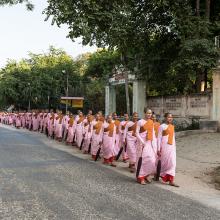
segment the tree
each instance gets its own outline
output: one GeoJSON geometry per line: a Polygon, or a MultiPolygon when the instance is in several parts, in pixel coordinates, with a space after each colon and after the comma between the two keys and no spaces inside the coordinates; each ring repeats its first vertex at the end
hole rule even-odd
{"type": "Polygon", "coordinates": [[[0,2],[0,6],[9,5],[13,5],[21,3],[24,3],[25,1],[27,9],[29,10],[33,10],[34,6],[29,0],[1,0],[0,2]]]}
{"type": "MultiPolygon", "coordinates": [[[[217,0],[202,2],[204,1],[192,0],[183,1],[181,0],[165,0],[161,1],[151,0],[147,1],[133,0],[91,1],[93,0],[81,1],[65,0],[61,2],[54,0],[50,0],[48,6],[44,12],[48,17],[52,16],[53,23],[57,23],[58,25],[65,24],[69,25],[69,37],[73,40],[77,37],[83,37],[83,44],[95,44],[98,46],[107,46],[116,50],[125,57],[124,65],[141,77],[144,77],[148,81],[147,86],[149,91],[152,89],[150,84],[155,84],[154,79],[166,79],[171,72],[176,72],[172,76],[179,80],[182,76],[179,66],[173,64],[177,64],[182,58],[184,48],[191,46],[191,50],[196,53],[195,47],[206,41],[210,47],[202,47],[203,51],[199,51],[205,55],[206,65],[209,69],[214,66],[213,59],[216,59],[218,55],[214,46],[213,40],[215,36],[220,34],[219,15],[220,4],[217,0]],[[162,77],[157,66],[159,63],[165,68],[162,77]]],[[[201,73],[201,69],[198,65],[198,68],[193,67],[194,74],[197,74],[197,79],[201,74],[205,74],[209,70],[202,68],[204,73],[201,73]]],[[[189,59],[193,55],[188,53],[189,59]]],[[[194,84],[200,84],[197,80],[194,84]]],[[[171,93],[174,88],[170,88],[171,93]]]]}
{"type": "Polygon", "coordinates": [[[54,108],[58,107],[59,103],[60,96],[65,95],[66,81],[66,75],[61,71],[63,70],[67,71],[69,76],[70,82],[69,84],[70,88],[76,86],[77,82],[80,77],[76,71],[76,67],[75,63],[70,56],[66,54],[63,50],[57,49],[50,47],[48,54],[29,54],[29,59],[25,59],[18,62],[13,61],[9,61],[7,65],[2,69],[0,73],[1,77],[0,86],[0,96],[5,106],[6,105],[14,104],[18,107],[23,108],[27,108],[29,99],[31,100],[31,104],[32,108],[45,108],[49,107],[54,108]],[[48,96],[49,98],[49,104],[48,101],[48,96]]]}

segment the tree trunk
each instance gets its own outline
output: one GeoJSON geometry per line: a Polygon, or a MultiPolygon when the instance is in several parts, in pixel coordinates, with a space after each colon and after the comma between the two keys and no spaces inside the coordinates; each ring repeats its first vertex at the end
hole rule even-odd
{"type": "Polygon", "coordinates": [[[201,84],[204,79],[204,73],[200,70],[197,71],[195,86],[197,94],[198,93],[202,92],[201,91],[201,84]]]}
{"type": "Polygon", "coordinates": [[[127,112],[130,117],[130,101],[129,94],[129,90],[128,85],[129,87],[128,80],[128,73],[126,70],[125,75],[125,85],[126,99],[127,112]]]}
{"type": "Polygon", "coordinates": [[[196,16],[200,16],[200,0],[196,0],[196,16]]]}
{"type": "Polygon", "coordinates": [[[211,0],[206,0],[206,6],[205,15],[207,20],[211,19],[210,18],[210,8],[211,0]]]}
{"type": "MultiPolygon", "coordinates": [[[[125,87],[126,101],[126,105],[127,113],[130,117],[130,103],[129,94],[129,90],[128,86],[129,88],[128,79],[128,73],[126,69],[124,73],[123,72],[125,79],[125,87]]],[[[123,61],[121,62],[125,64],[125,68],[127,63],[126,61],[126,58],[124,54],[122,54],[121,60],[123,61]]]]}

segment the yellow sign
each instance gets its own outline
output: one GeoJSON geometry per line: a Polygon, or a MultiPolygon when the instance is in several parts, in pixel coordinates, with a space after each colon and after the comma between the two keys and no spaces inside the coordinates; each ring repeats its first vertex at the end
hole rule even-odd
{"type": "Polygon", "coordinates": [[[83,108],[83,102],[84,98],[80,97],[61,97],[61,101],[59,101],[63,104],[70,106],[74,108],[83,108]]]}
{"type": "Polygon", "coordinates": [[[72,107],[79,108],[83,108],[83,100],[82,99],[80,100],[72,100],[72,107]]]}

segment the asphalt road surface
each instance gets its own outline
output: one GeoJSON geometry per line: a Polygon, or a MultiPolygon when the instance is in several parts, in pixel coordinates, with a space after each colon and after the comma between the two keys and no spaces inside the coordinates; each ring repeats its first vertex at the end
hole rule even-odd
{"type": "Polygon", "coordinates": [[[189,219],[197,220],[201,219],[208,220],[220,220],[220,212],[212,208],[206,207],[199,203],[175,194],[169,191],[159,188],[155,184],[143,186],[135,183],[134,179],[124,176],[111,170],[92,162],[77,158],[65,152],[52,148],[42,142],[42,140],[29,132],[14,131],[0,127],[0,219],[9,219],[13,220],[20,219],[37,219],[41,220],[48,219],[60,219],[58,220],[79,219],[93,220],[104,219],[144,220],[151,219],[159,219],[174,220],[189,219]]]}

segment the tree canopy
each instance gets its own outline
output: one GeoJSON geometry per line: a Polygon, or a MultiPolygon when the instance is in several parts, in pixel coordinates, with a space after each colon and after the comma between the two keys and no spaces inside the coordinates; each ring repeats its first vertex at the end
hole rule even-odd
{"type": "MultiPolygon", "coordinates": [[[[190,76],[185,82],[191,81],[197,92],[202,79],[206,77],[208,70],[214,66],[219,55],[214,45],[214,37],[220,34],[220,18],[219,14],[220,6],[220,2],[216,0],[211,1],[189,0],[165,0],[161,1],[153,0],[144,1],[140,0],[122,0],[102,1],[84,0],[86,1],[74,0],[66,0],[62,1],[52,0],[48,0],[48,6],[44,12],[48,18],[52,16],[52,22],[58,25],[65,24],[69,25],[69,37],[73,40],[78,37],[83,37],[83,44],[97,45],[99,47],[108,47],[117,50],[119,54],[123,54],[123,64],[142,77],[146,78],[149,84],[157,84],[159,79],[163,77],[166,81],[175,76],[174,85],[182,78],[183,73],[190,76]],[[185,69],[190,70],[186,73],[185,69]],[[190,80],[195,78],[195,81],[190,80]]],[[[185,84],[178,89],[179,93],[184,93],[189,85],[185,84]]],[[[158,87],[158,92],[166,91],[162,85],[158,87]]]]}
{"type": "Polygon", "coordinates": [[[22,3],[26,3],[26,6],[28,10],[33,10],[34,6],[29,0],[0,0],[0,6],[9,5],[13,5],[22,3]]]}

